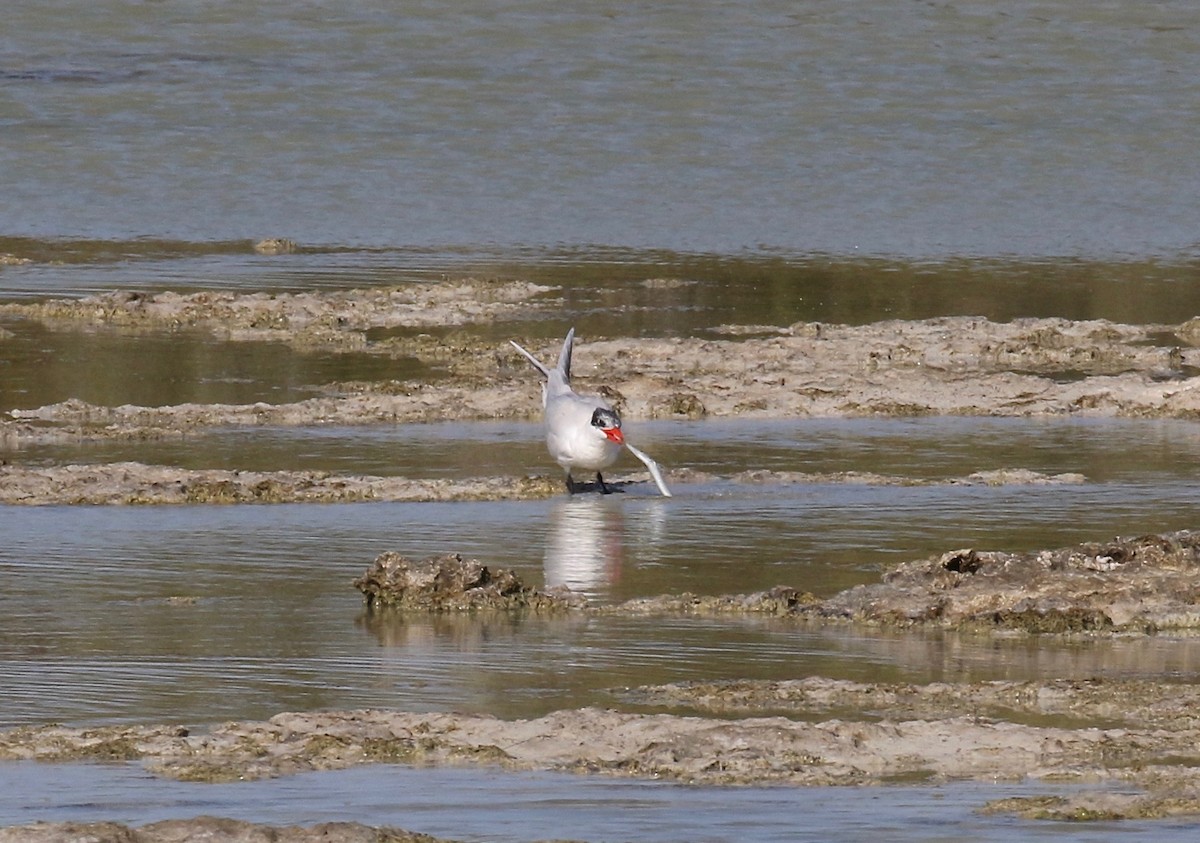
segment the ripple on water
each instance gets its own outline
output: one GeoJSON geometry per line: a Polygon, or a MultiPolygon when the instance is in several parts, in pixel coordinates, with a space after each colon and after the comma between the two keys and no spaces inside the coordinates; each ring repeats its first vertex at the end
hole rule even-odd
{"type": "Polygon", "coordinates": [[[215,815],[283,825],[352,820],[456,839],[524,843],[529,840],[559,838],[568,827],[572,839],[692,843],[696,841],[822,841],[879,835],[890,841],[970,840],[1025,841],[1047,834],[1067,843],[1099,843],[1118,833],[1122,839],[1147,840],[1195,829],[1189,821],[1050,824],[977,814],[975,809],[991,799],[1071,793],[1071,788],[1038,785],[961,783],[919,787],[847,788],[717,788],[558,774],[502,772],[494,769],[419,769],[380,765],[230,784],[183,783],[153,777],[134,764],[95,765],[0,763],[0,779],[9,783],[0,793],[0,826],[46,821],[110,819],[137,825],[170,818],[215,815]]]}
{"type": "MultiPolygon", "coordinates": [[[[1181,422],[926,419],[743,423],[657,423],[645,425],[640,439],[669,465],[697,465],[726,477],[760,464],[798,472],[874,471],[932,481],[1011,465],[1048,473],[1081,471],[1089,482],[1069,485],[880,485],[845,483],[748,484],[717,479],[679,487],[675,499],[636,494],[536,501],[399,504],[131,507],[1,507],[0,661],[9,680],[0,704],[0,722],[174,720],[205,722],[317,707],[392,706],[422,710],[452,708],[526,717],[563,706],[613,703],[609,688],[692,679],[836,676],[866,681],[1051,675],[1128,674],[1191,669],[1194,648],[1189,642],[1095,642],[1089,646],[982,642],[950,635],[808,630],[765,620],[607,618],[511,619],[368,617],[350,582],[386,549],[417,557],[454,550],[515,571],[532,585],[565,583],[605,602],[688,591],[707,594],[756,591],[783,584],[823,594],[875,580],[888,565],[961,547],[1024,550],[1193,526],[1195,425],[1181,422]]],[[[281,454],[300,443],[316,461],[358,470],[351,454],[361,446],[365,468],[381,465],[390,449],[419,472],[420,458],[401,450],[485,453],[513,448],[533,471],[547,471],[537,426],[432,425],[384,431],[323,431],[307,440],[297,432],[264,430],[265,454],[281,454]]],[[[248,435],[232,446],[234,453],[255,453],[248,435]]]]}

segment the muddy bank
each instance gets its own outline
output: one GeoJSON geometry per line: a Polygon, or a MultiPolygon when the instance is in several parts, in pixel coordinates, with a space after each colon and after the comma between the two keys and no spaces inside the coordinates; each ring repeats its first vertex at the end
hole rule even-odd
{"type": "Polygon", "coordinates": [[[136,331],[202,328],[231,340],[280,341],[302,347],[321,347],[336,350],[360,350],[368,345],[367,331],[394,328],[446,327],[506,319],[529,318],[554,305],[553,288],[522,281],[465,278],[449,281],[336,291],[292,293],[256,293],[204,292],[185,294],[168,291],[156,293],[120,290],[73,299],[54,299],[21,303],[0,303],[0,314],[37,320],[58,329],[101,326],[136,331]]]}
{"type": "Polygon", "coordinates": [[[1200,633],[1200,533],[1182,531],[1168,534],[1124,537],[1051,550],[1023,553],[963,549],[900,565],[884,575],[881,583],[856,586],[824,600],[786,584],[764,592],[730,595],[677,594],[635,599],[614,607],[597,607],[596,611],[629,614],[680,614],[713,615],[751,613],[791,617],[815,623],[843,622],[903,628],[929,628],[1027,633],[1100,634],[1200,633]]]}
{"type": "Polygon", "coordinates": [[[154,773],[184,781],[234,781],[370,763],[440,764],[492,764],[512,770],[549,770],[655,778],[710,785],[750,784],[841,785],[923,780],[1070,777],[1085,780],[1126,776],[1128,769],[1166,762],[1193,753],[1200,731],[1195,728],[1076,728],[991,721],[959,712],[932,719],[825,720],[807,721],[781,716],[748,716],[737,719],[585,708],[560,711],[532,720],[503,720],[481,715],[415,713],[373,710],[280,714],[264,722],[226,723],[199,734],[174,726],[138,726],[85,729],[49,726],[0,732],[0,758],[47,761],[86,760],[143,760],[154,773]]]}
{"type": "MultiPolygon", "coordinates": [[[[1097,634],[1200,633],[1200,533],[1181,531],[1023,553],[963,549],[900,565],[885,574],[880,583],[855,586],[823,600],[789,584],[750,594],[675,594],[633,599],[617,605],[560,604],[607,615],[769,615],[816,623],[847,622],[857,624],[1026,633],[1097,634]]],[[[492,584],[479,574],[484,564],[452,554],[416,563],[398,554],[380,555],[356,584],[371,603],[423,610],[430,600],[442,600],[448,608],[458,608],[468,583],[492,584]],[[445,584],[445,593],[431,597],[420,589],[445,584]],[[410,602],[409,591],[421,594],[420,602],[410,602]],[[412,574],[418,565],[432,574],[412,574]]],[[[510,609],[509,594],[524,600],[533,592],[514,574],[505,570],[502,589],[495,593],[485,589],[471,596],[460,608],[510,609]]]]}
{"type": "Polygon", "coordinates": [[[834,716],[867,719],[934,720],[962,714],[985,720],[1018,722],[1033,725],[1084,728],[1200,729],[1200,687],[1184,681],[1106,680],[992,681],[963,684],[955,683],[906,684],[900,683],[866,683],[809,676],[803,679],[779,681],[732,680],[667,684],[630,689],[616,694],[624,703],[672,709],[686,709],[704,714],[741,715],[769,712],[809,718],[834,716]]]}
{"type": "Polygon", "coordinates": [[[1008,628],[1036,632],[1132,632],[1191,631],[1200,629],[1200,533],[1182,531],[1169,534],[1122,538],[1030,553],[1009,553],[964,549],[901,565],[884,576],[882,583],[851,588],[813,609],[817,614],[863,622],[965,628],[1008,628]]]}
{"type": "MultiPolygon", "coordinates": [[[[372,710],[284,713],[263,721],[226,723],[207,728],[173,724],[81,728],[52,725],[0,731],[0,760],[140,761],[158,775],[195,782],[236,781],[376,763],[431,765],[488,764],[511,770],[539,770],[648,778],[709,785],[767,784],[796,786],[909,784],[955,780],[1031,780],[1082,785],[1070,798],[1003,800],[986,810],[1075,819],[1200,814],[1200,688],[1188,682],[1159,680],[1060,680],[921,684],[865,683],[810,677],[787,681],[718,681],[611,689],[614,708],[573,708],[526,720],[506,720],[486,715],[372,710]]],[[[555,605],[553,609],[587,613],[769,614],[807,624],[855,622],[965,627],[1022,633],[1136,634],[1195,626],[1186,607],[1200,592],[1200,536],[1186,531],[1020,554],[962,550],[899,566],[876,585],[853,588],[824,600],[785,586],[755,595],[678,595],[611,606],[555,605]],[[1085,624],[1061,623],[1059,617],[1091,619],[1085,624]]],[[[418,562],[383,553],[356,584],[379,610],[408,612],[500,610],[525,611],[552,597],[525,586],[512,574],[452,555],[418,562]]]]}
{"type": "MultiPolygon", "coordinates": [[[[211,469],[201,470],[128,462],[89,465],[74,464],[39,467],[0,463],[0,504],[44,505],[49,504],[139,505],[318,502],[322,503],[499,500],[544,499],[565,493],[560,475],[429,479],[359,475],[340,475],[318,471],[244,471],[211,469]]],[[[1075,484],[1087,482],[1081,474],[1047,474],[1019,469],[986,471],[956,478],[932,480],[857,472],[811,473],[752,470],[726,477],[690,470],[666,471],[671,483],[681,485],[720,482],[744,484],[824,484],[837,483],[883,485],[1020,485],[1075,484]]],[[[612,476],[607,483],[620,491],[637,492],[654,486],[646,471],[612,476]]]]}
{"type": "MultiPolygon", "coordinates": [[[[588,708],[561,711],[526,721],[460,714],[421,714],[375,710],[281,714],[262,722],[226,723],[200,734],[175,726],[137,726],[84,729],[50,726],[0,732],[0,759],[140,761],[158,775],[195,782],[232,781],[375,763],[427,765],[487,764],[510,770],[540,770],[661,779],[707,785],[767,784],[797,786],[929,783],[950,780],[1071,782],[1086,785],[1123,784],[1121,816],[1148,816],[1200,811],[1195,749],[1200,733],[1187,706],[1195,706],[1194,694],[1172,694],[1177,687],[1156,683],[1085,683],[1081,700],[1070,683],[984,683],[954,690],[916,688],[810,680],[803,693],[819,700],[831,697],[887,714],[889,696],[897,701],[896,716],[802,719],[796,715],[808,710],[795,690],[764,683],[751,704],[744,688],[734,688],[742,717],[735,719],[667,713],[646,713],[588,708]],[[1021,707],[1021,700],[1045,700],[1071,712],[1061,725],[1025,723],[988,716],[1021,707]],[[1098,705],[1122,725],[1082,724],[1092,696],[1109,701],[1098,705]],[[791,694],[790,716],[754,714],[755,706],[777,712],[780,694],[791,694]],[[918,706],[930,716],[913,720],[903,716],[904,705],[918,706]],[[1144,711],[1156,712],[1151,721],[1132,725],[1144,711]],[[962,710],[972,699],[985,702],[979,710],[962,710]]],[[[1078,801],[1108,800],[1110,816],[1117,815],[1113,795],[1094,788],[1078,801]]],[[[665,703],[662,689],[645,689],[645,694],[665,703]]],[[[699,689],[705,697],[726,693],[718,687],[699,689]]],[[[1004,810],[1025,810],[1031,806],[1009,801],[1004,810]]],[[[674,703],[687,689],[669,691],[674,703]]]]}
{"type": "MultiPolygon", "coordinates": [[[[802,323],[777,329],[773,334],[716,339],[582,338],[573,360],[577,384],[583,391],[604,392],[629,419],[740,417],[753,418],[945,415],[1008,416],[1065,415],[1200,418],[1200,349],[1192,346],[1200,335],[1200,320],[1166,327],[1031,318],[1002,324],[976,318],[956,317],[912,322],[884,322],[861,326],[802,323]]],[[[337,339],[340,347],[418,358],[440,374],[432,381],[360,381],[324,384],[327,395],[291,404],[140,406],[103,407],[76,401],[16,410],[0,431],[0,442],[47,441],[53,437],[143,437],[209,426],[368,424],[448,420],[533,419],[540,413],[540,389],[527,364],[506,343],[462,333],[452,339],[434,334],[369,338],[371,323],[410,317],[394,315],[390,292],[355,291],[348,300],[377,296],[369,316],[335,308],[307,317],[318,326],[297,326],[300,297],[226,295],[222,308],[200,309],[200,298],[175,296],[188,302],[130,300],[139,323],[164,330],[172,322],[144,316],[162,309],[190,327],[208,319],[239,336],[237,325],[267,322],[244,330],[318,335],[322,331],[354,334],[356,340],[337,339]],[[269,315],[284,302],[290,310],[277,317],[269,315]]],[[[131,317],[111,296],[99,303],[74,302],[3,305],[0,312],[75,326],[122,323],[131,317]]],[[[523,296],[539,292],[528,286],[510,289],[517,303],[504,299],[485,306],[520,309],[533,306],[523,296]]],[[[467,285],[449,310],[469,319],[497,319],[470,314],[466,302],[475,288],[467,285]]],[[[557,343],[516,337],[536,354],[552,359],[557,343]]],[[[412,320],[426,318],[422,305],[412,304],[412,320]]]]}
{"type": "Polygon", "coordinates": [[[515,572],[501,568],[493,570],[478,560],[465,558],[459,554],[445,554],[416,561],[390,550],[379,555],[352,584],[363,594],[368,614],[393,612],[406,613],[473,612],[479,610],[499,612],[584,612],[607,615],[684,614],[760,614],[783,615],[794,614],[800,606],[817,603],[815,596],[784,586],[749,595],[700,596],[687,594],[633,600],[617,605],[593,605],[584,597],[562,586],[542,591],[525,584],[515,572]]]}
{"type": "Polygon", "coordinates": [[[227,818],[199,817],[193,819],[160,821],[136,827],[114,822],[82,822],[38,823],[31,825],[0,828],[0,843],[136,843],[181,843],[198,840],[225,843],[454,843],[448,840],[387,827],[375,828],[357,823],[343,822],[322,823],[310,827],[290,826],[271,826],[227,818]]]}
{"type": "MultiPolygon", "coordinates": [[[[1157,818],[1200,814],[1200,757],[1187,746],[1200,722],[1196,714],[1200,691],[1188,682],[1073,680],[924,685],[850,682],[814,677],[795,681],[737,681],[675,684],[633,689],[620,694],[626,702],[739,716],[770,711],[797,717],[881,718],[881,725],[893,719],[948,723],[959,712],[985,728],[1018,723],[1041,730],[1048,739],[1055,729],[1064,729],[1088,741],[1096,754],[1061,766],[1045,751],[1019,777],[1082,784],[1084,789],[1070,796],[1022,797],[993,800],[980,807],[984,813],[1011,813],[1028,818],[1078,821],[1157,818]],[[1119,784],[1137,789],[1116,791],[1087,785],[1119,784]],[[1166,742],[1143,741],[1149,733],[1166,742]]],[[[1007,757],[996,764],[996,778],[1005,778],[1007,757]]]]}
{"type": "Polygon", "coordinates": [[[193,470],[125,462],[94,465],[67,465],[40,467],[0,464],[0,504],[46,504],[141,505],[319,502],[336,503],[379,501],[445,501],[541,499],[562,492],[562,479],[542,476],[520,477],[489,477],[464,480],[342,475],[316,471],[281,471],[193,470]]]}

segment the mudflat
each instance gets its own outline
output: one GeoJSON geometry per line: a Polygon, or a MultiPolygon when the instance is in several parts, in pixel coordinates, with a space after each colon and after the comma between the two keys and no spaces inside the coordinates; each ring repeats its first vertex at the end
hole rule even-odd
{"type": "MultiPolygon", "coordinates": [[[[1102,320],[1022,319],[1002,323],[969,316],[915,321],[888,321],[862,325],[717,326],[711,338],[586,338],[573,370],[581,389],[604,393],[629,418],[904,416],[923,415],[1021,416],[1060,415],[1193,418],[1200,414],[1200,319],[1173,325],[1123,325],[1102,320]],[[611,362],[607,371],[597,369],[600,360],[611,362]]],[[[363,381],[326,384],[323,397],[285,404],[102,407],[74,400],[12,411],[0,429],[0,442],[51,441],[61,437],[167,437],[207,426],[357,424],[537,417],[541,395],[523,360],[507,344],[470,333],[422,332],[422,328],[544,316],[560,304],[553,289],[526,283],[463,280],[443,290],[437,285],[305,294],[113,293],[82,298],[0,305],[0,314],[39,321],[61,330],[98,329],[137,331],[205,328],[231,340],[272,339],[294,344],[417,358],[436,376],[414,381],[363,381]],[[372,339],[372,328],[410,328],[372,339]]],[[[558,342],[516,337],[533,352],[552,359],[558,342]]]]}
{"type": "MultiPolygon", "coordinates": [[[[426,714],[387,710],[288,712],[260,722],[230,722],[199,731],[176,724],[79,728],[51,725],[0,731],[0,758],[8,760],[139,760],[157,774],[187,781],[234,781],[375,763],[496,765],[505,768],[668,779],[692,784],[817,786],[933,782],[956,779],[1053,781],[1095,785],[1118,782],[1137,790],[1084,789],[1071,797],[1004,800],[981,808],[1033,817],[1074,818],[1161,817],[1200,812],[1200,768],[1194,752],[1200,737],[1200,689],[1186,682],[1077,680],[916,684],[864,683],[811,677],[786,681],[724,681],[613,689],[628,711],[582,707],[522,721],[456,713],[426,714]]],[[[560,588],[543,593],[522,583],[514,573],[454,555],[414,561],[386,552],[355,582],[375,612],[513,611],[726,616],[767,613],[802,624],[955,625],[997,635],[1101,635],[1194,634],[1200,630],[1200,614],[1188,609],[1200,587],[1200,537],[1186,531],[1020,555],[957,550],[890,571],[879,585],[856,587],[824,600],[785,586],[750,595],[671,595],[598,607],[560,588]]]]}
{"type": "MultiPolygon", "coordinates": [[[[24,727],[0,733],[0,759],[139,760],[159,775],[195,781],[227,781],[375,763],[470,764],[719,784],[851,785],[998,779],[1127,785],[1121,792],[1085,787],[1074,796],[997,802],[982,809],[1056,818],[1160,817],[1200,812],[1198,690],[1177,679],[891,684],[806,678],[783,682],[729,681],[615,689],[624,709],[580,708],[522,721],[466,714],[369,710],[282,713],[265,721],[227,723],[200,729],[175,723],[92,728],[24,727]]],[[[719,326],[708,339],[591,338],[575,362],[578,386],[607,395],[628,418],[766,418],[933,415],[1194,418],[1200,416],[1200,319],[1167,326],[1036,318],[1000,323],[976,317],[853,325],[719,326]],[[611,372],[595,368],[598,359],[620,362],[611,372]]],[[[204,428],[536,418],[541,408],[537,382],[508,344],[471,333],[426,332],[430,327],[542,317],[560,304],[553,287],[466,279],[441,289],[421,287],[303,294],[105,294],[81,299],[0,305],[0,313],[63,330],[164,331],[202,328],[235,340],[271,338],[293,344],[417,358],[436,374],[426,380],[328,383],[321,397],[289,404],[104,407],[76,401],[14,410],[0,424],[0,444],[179,437],[204,428]]],[[[765,593],[734,595],[667,594],[611,606],[593,606],[575,594],[538,592],[480,560],[453,560],[421,580],[418,563],[387,554],[369,565],[359,585],[375,611],[539,611],[715,617],[764,612],[796,624],[857,624],[906,628],[947,627],[1000,636],[1193,636],[1200,627],[1200,538],[1186,532],[1097,538],[1093,543],[1015,554],[963,547],[897,566],[876,582],[821,599],[785,583],[765,593]],[[410,598],[416,581],[458,588],[458,595],[410,598]]],[[[289,471],[197,471],[127,462],[88,466],[26,466],[13,459],[0,466],[3,503],[143,504],[387,500],[467,500],[549,496],[558,493],[558,476],[432,480],[289,471]]],[[[1079,483],[1082,476],[1003,471],[935,481],[961,483],[1079,483]]],[[[95,840],[180,840],[177,826],[93,826],[95,840]]],[[[392,830],[330,825],[321,839],[429,839],[392,830]]],[[[72,839],[78,823],[0,831],[0,839],[72,839]]],[[[729,479],[741,483],[803,482],[812,476],[748,471],[729,479]]],[[[847,473],[821,482],[908,483],[905,478],[847,473]]],[[[557,342],[515,337],[535,353],[552,359],[557,342]]],[[[678,467],[667,476],[674,487],[706,476],[678,467]]],[[[270,829],[281,840],[307,840],[313,829],[270,829]]],[[[640,474],[616,482],[646,482],[640,474]]]]}

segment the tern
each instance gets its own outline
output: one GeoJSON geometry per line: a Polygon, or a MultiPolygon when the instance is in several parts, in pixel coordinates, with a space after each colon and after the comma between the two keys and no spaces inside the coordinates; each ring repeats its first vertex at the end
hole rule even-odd
{"type": "Polygon", "coordinates": [[[554,369],[550,369],[514,340],[509,342],[544,376],[543,391],[544,422],[547,447],[551,456],[565,470],[568,493],[574,494],[578,488],[572,476],[572,470],[595,472],[601,494],[608,494],[611,490],[605,482],[601,472],[616,461],[622,448],[626,448],[646,465],[660,492],[665,496],[671,496],[655,461],[625,440],[620,417],[608,402],[598,396],[585,396],[577,394],[570,385],[570,369],[574,338],[574,327],[567,334],[554,369]]]}

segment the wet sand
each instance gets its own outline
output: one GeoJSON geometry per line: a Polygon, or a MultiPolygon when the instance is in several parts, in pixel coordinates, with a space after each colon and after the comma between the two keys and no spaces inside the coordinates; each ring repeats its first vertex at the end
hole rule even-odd
{"type": "MultiPolygon", "coordinates": [[[[1070,819],[1167,816],[1200,812],[1195,688],[1174,681],[1008,682],[913,686],[810,678],[788,682],[729,682],[618,689],[631,711],[572,709],[529,720],[377,710],[284,713],[263,722],[227,723],[199,731],[179,725],[78,728],[47,726],[0,732],[0,759],[141,760],[158,774],[191,781],[229,781],[368,763],[479,764],[715,784],[848,785],[1003,779],[1126,785],[1136,793],[1087,789],[1068,799],[1006,801],[985,810],[1070,819]]],[[[579,387],[608,394],[629,419],[904,415],[1200,417],[1200,322],[1140,326],[1044,319],[998,323],[966,317],[863,325],[725,326],[719,339],[584,339],[574,357],[579,387]]],[[[555,306],[555,290],[521,283],[466,281],[448,287],[299,295],[109,294],[80,300],[0,305],[0,314],[42,321],[56,329],[138,331],[204,327],[233,339],[280,339],[295,344],[419,358],[438,372],[432,381],[329,384],[324,397],[287,405],[100,407],[76,401],[14,411],[0,426],[0,446],[93,439],[181,437],[201,428],[266,425],[373,424],[457,419],[536,418],[539,408],[538,382],[508,345],[470,335],[421,334],[428,326],[525,318],[555,306]],[[406,331],[369,338],[379,328],[406,331]]],[[[717,616],[767,612],[795,623],[967,628],[988,635],[1190,635],[1200,628],[1200,540],[1185,532],[1110,540],[1019,555],[965,547],[896,567],[877,584],[856,587],[822,600],[788,585],[753,595],[667,595],[606,607],[529,591],[494,572],[489,580],[502,603],[436,603],[434,611],[557,611],[717,616]]],[[[225,503],[292,501],[465,500],[546,497],[559,493],[559,476],[431,480],[288,472],[198,471],[130,463],[25,467],[14,460],[0,466],[3,503],[225,503]]],[[[723,480],[742,483],[913,483],[887,475],[745,472],[723,480]]],[[[1012,469],[936,481],[950,483],[1081,483],[1081,475],[1044,475],[1012,469]]],[[[169,840],[178,828],[115,829],[107,839],[169,840]]],[[[0,831],[0,839],[70,839],[64,826],[37,831],[0,831]]],[[[328,839],[390,839],[381,831],[347,826],[328,839]]],[[[667,477],[672,486],[712,479],[679,467],[667,477]]],[[[397,559],[376,560],[376,587],[395,573],[397,559]]],[[[557,344],[516,337],[539,356],[553,357],[557,344]]],[[[648,477],[616,477],[617,484],[645,484],[648,477]]],[[[291,830],[278,839],[308,839],[306,830],[291,830]]],[[[431,611],[430,605],[401,605],[403,611],[431,611]]]]}
{"type": "Polygon", "coordinates": [[[440,843],[454,843],[441,838],[390,828],[375,828],[357,823],[343,822],[320,823],[310,827],[265,825],[227,818],[200,817],[187,820],[165,820],[134,828],[118,822],[84,822],[42,823],[0,829],[0,843],[154,843],[183,843],[190,840],[205,840],[217,843],[257,843],[264,840],[273,843],[440,843]]]}
{"type": "Polygon", "coordinates": [[[264,722],[229,722],[200,733],[169,725],[76,729],[51,725],[0,733],[0,758],[44,761],[142,761],[154,773],[183,781],[227,782],[376,763],[427,765],[494,765],[507,770],[541,770],[670,780],[688,784],[826,786],[933,783],[950,780],[1068,782],[1086,786],[1074,798],[1053,804],[1014,802],[988,808],[1039,817],[1160,817],[1200,812],[1200,782],[1191,764],[1200,730],[1195,718],[1196,692],[1188,685],[1151,682],[1011,682],[919,686],[850,683],[816,678],[782,683],[740,682],[638,689],[629,694],[654,705],[714,710],[737,717],[625,712],[588,708],[563,711],[532,720],[504,720],[483,716],[371,710],[280,714],[264,722]],[[1119,795],[1098,787],[1115,783],[1125,786],[1119,795]]]}
{"type": "MultiPolygon", "coordinates": [[[[130,462],[93,465],[74,464],[43,467],[0,463],[0,504],[46,505],[50,504],[135,505],[217,503],[258,503],[513,500],[545,499],[564,493],[559,476],[485,477],[458,479],[423,479],[337,474],[321,471],[279,471],[195,470],[130,462]]],[[[1079,484],[1087,479],[1076,472],[1050,475],[1016,468],[978,472],[955,478],[932,480],[858,472],[817,473],[750,470],[722,477],[707,472],[681,469],[664,472],[673,486],[719,481],[750,485],[828,483],[884,485],[1018,485],[1079,484]]],[[[611,476],[606,482],[615,490],[653,490],[653,482],[646,471],[611,476]]]]}
{"type": "Polygon", "coordinates": [[[25,303],[0,304],[0,314],[40,320],[49,325],[68,329],[85,325],[117,327],[126,330],[174,330],[187,327],[204,328],[234,340],[278,340],[304,347],[318,346],[347,350],[367,344],[367,330],[385,328],[439,327],[527,317],[552,306],[555,300],[540,296],[554,289],[524,281],[464,279],[434,284],[429,283],[317,293],[253,293],[207,292],[195,293],[116,291],[74,299],[51,299],[25,303]]]}

